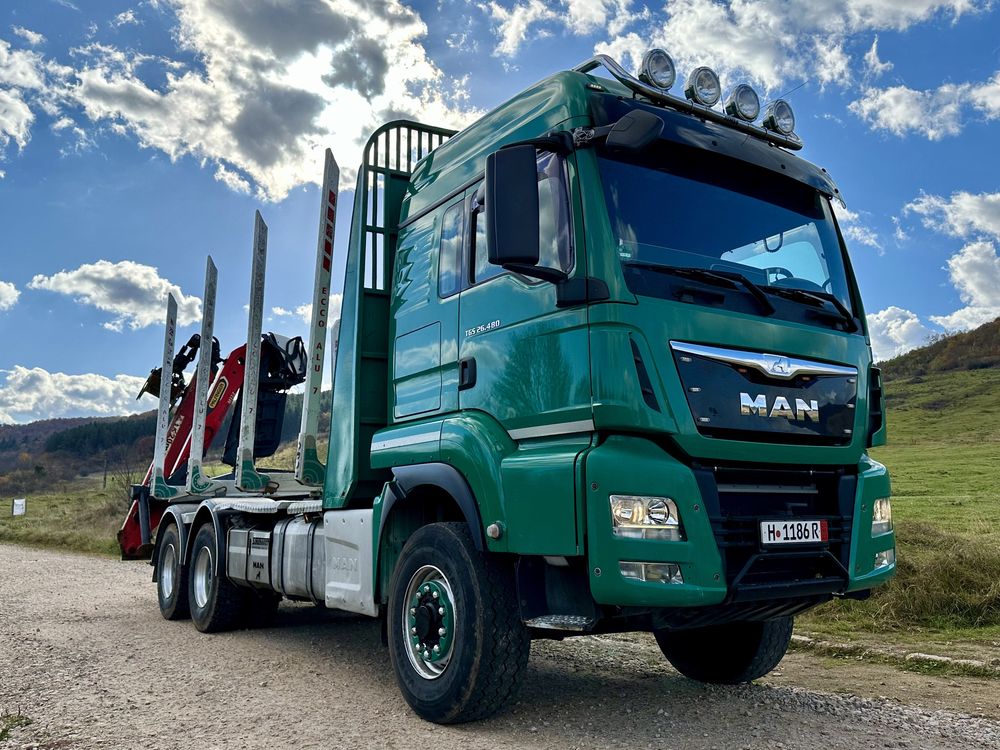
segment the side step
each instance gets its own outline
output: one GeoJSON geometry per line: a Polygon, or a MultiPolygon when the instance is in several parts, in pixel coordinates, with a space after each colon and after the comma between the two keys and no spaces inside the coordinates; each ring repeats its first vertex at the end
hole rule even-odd
{"type": "Polygon", "coordinates": [[[598,623],[596,619],[581,615],[563,615],[555,614],[536,617],[524,622],[527,627],[539,629],[578,632],[588,632],[598,623]]]}

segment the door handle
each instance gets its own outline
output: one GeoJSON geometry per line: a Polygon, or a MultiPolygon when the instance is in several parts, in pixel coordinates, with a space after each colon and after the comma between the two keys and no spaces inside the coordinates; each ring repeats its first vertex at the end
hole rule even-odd
{"type": "Polygon", "coordinates": [[[476,384],[477,372],[476,361],[474,357],[463,358],[459,362],[459,381],[458,390],[464,390],[471,388],[476,384]]]}

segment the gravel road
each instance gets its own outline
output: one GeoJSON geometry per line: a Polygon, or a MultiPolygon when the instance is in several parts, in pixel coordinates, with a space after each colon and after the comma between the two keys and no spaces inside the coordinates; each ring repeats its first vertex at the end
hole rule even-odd
{"type": "Polygon", "coordinates": [[[886,700],[827,694],[795,687],[795,673],[811,669],[809,655],[792,655],[782,663],[783,685],[759,684],[731,688],[705,687],[682,678],[666,665],[650,637],[597,637],[534,643],[529,671],[518,703],[489,721],[457,727],[437,727],[417,719],[400,698],[375,621],[322,611],[309,606],[283,604],[274,628],[213,635],[199,635],[190,623],[169,623],[159,617],[148,565],[0,544],[0,714],[22,712],[33,723],[12,729],[0,748],[269,748],[426,748],[436,750],[487,748],[822,748],[1000,748],[1000,722],[886,700]]]}

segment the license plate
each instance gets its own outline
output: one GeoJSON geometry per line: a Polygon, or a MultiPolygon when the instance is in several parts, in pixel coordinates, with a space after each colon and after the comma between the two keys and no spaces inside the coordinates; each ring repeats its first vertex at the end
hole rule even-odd
{"type": "Polygon", "coordinates": [[[785,520],[780,521],[760,521],[760,537],[763,545],[822,543],[828,541],[828,522],[824,520],[785,520]]]}

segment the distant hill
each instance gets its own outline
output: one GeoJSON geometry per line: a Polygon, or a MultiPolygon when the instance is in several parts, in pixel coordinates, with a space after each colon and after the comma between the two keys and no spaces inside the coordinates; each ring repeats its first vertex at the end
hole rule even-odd
{"type": "Polygon", "coordinates": [[[103,418],[89,417],[64,418],[41,420],[25,424],[0,424],[0,454],[13,452],[17,453],[21,452],[36,453],[43,449],[45,441],[53,435],[66,430],[99,421],[117,421],[120,417],[103,418]]]}
{"type": "Polygon", "coordinates": [[[1000,368],[1000,318],[973,330],[939,338],[924,346],[892,359],[880,363],[884,376],[888,380],[904,377],[921,376],[949,372],[1000,368]]]}

